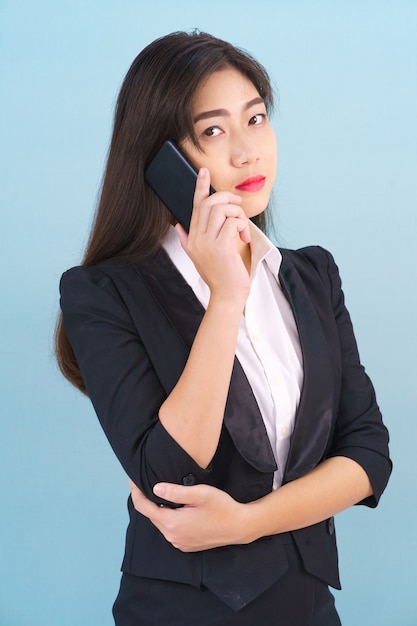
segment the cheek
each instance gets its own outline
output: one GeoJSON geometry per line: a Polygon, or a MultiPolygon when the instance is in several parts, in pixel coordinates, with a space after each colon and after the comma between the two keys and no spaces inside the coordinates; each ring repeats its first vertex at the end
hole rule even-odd
{"type": "Polygon", "coordinates": [[[201,153],[197,149],[193,143],[188,139],[177,143],[179,147],[184,154],[195,166],[198,170],[203,164],[201,162],[201,153]]]}
{"type": "Polygon", "coordinates": [[[278,158],[278,154],[275,148],[271,150],[267,159],[269,169],[269,173],[271,177],[275,178],[277,172],[278,158]]]}
{"type": "Polygon", "coordinates": [[[233,188],[231,187],[231,183],[230,178],[227,178],[224,173],[224,169],[220,169],[213,164],[206,164],[206,166],[209,170],[210,174],[211,185],[218,191],[227,190],[234,192],[233,188]]]}
{"type": "Polygon", "coordinates": [[[278,153],[277,144],[274,137],[274,139],[271,143],[270,153],[271,157],[271,162],[273,162],[276,166],[276,164],[278,160],[278,153]]]}
{"type": "Polygon", "coordinates": [[[205,167],[209,169],[210,173],[212,173],[213,165],[212,160],[205,154],[199,151],[195,146],[190,140],[185,140],[187,141],[179,142],[179,146],[182,151],[185,155],[192,163],[198,171],[201,167],[205,167]]]}
{"type": "Polygon", "coordinates": [[[210,173],[210,181],[213,187],[218,190],[225,189],[227,188],[227,180],[225,164],[222,162],[221,157],[212,155],[213,154],[202,153],[197,150],[191,152],[185,153],[197,169],[204,167],[208,169],[210,173]]]}
{"type": "Polygon", "coordinates": [[[272,164],[277,164],[278,150],[277,143],[275,133],[271,126],[269,128],[267,134],[264,138],[263,144],[265,148],[265,154],[272,164]]]}

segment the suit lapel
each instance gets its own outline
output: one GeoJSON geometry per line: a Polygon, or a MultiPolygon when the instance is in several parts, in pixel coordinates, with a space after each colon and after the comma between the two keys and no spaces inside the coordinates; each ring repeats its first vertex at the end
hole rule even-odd
{"type": "MultiPolygon", "coordinates": [[[[154,339],[154,330],[148,333],[149,338],[147,348],[152,360],[166,390],[168,394],[178,379],[185,365],[189,352],[205,311],[193,291],[173,264],[165,251],[161,249],[153,259],[133,267],[146,285],[148,293],[144,299],[141,289],[141,328],[149,327],[149,320],[155,321],[155,314],[158,320],[158,344],[164,346],[164,350],[159,352],[154,339]],[[167,354],[167,345],[169,352],[173,351],[177,354],[167,354]],[[155,310],[155,301],[160,305],[155,310]]],[[[243,458],[259,471],[270,472],[276,470],[276,464],[262,417],[248,381],[239,361],[235,359],[224,417],[224,424],[243,458]]]]}
{"type": "MultiPolygon", "coordinates": [[[[284,482],[297,478],[313,468],[324,454],[331,432],[335,407],[335,392],[340,374],[338,370],[338,360],[329,348],[329,328],[323,326],[329,318],[325,310],[328,296],[324,289],[322,293],[317,293],[317,274],[307,292],[305,271],[302,278],[291,260],[285,254],[280,269],[280,282],[293,310],[299,334],[303,357],[304,381],[284,476],[284,482]],[[311,297],[312,292],[315,296],[314,306],[311,297]]],[[[133,266],[136,279],[128,281],[128,297],[132,298],[129,307],[141,333],[149,355],[167,393],[171,391],[185,366],[191,346],[204,314],[204,309],[192,290],[172,263],[165,251],[161,250],[157,255],[148,261],[133,266]],[[155,324],[158,329],[158,341],[155,341],[155,324]]],[[[262,417],[248,381],[239,362],[235,359],[225,414],[224,423],[241,455],[254,467],[260,471],[271,472],[277,468],[262,417]]]]}
{"type": "MultiPolygon", "coordinates": [[[[298,329],[303,357],[304,381],[289,452],[284,479],[284,483],[303,475],[317,465],[324,453],[331,433],[334,411],[337,362],[330,351],[328,335],[323,326],[325,316],[320,316],[317,307],[313,306],[311,296],[297,270],[289,261],[283,259],[280,271],[281,284],[292,307],[298,329]]],[[[314,281],[314,292],[321,303],[327,302],[326,293],[317,294],[317,274],[314,281]]]]}

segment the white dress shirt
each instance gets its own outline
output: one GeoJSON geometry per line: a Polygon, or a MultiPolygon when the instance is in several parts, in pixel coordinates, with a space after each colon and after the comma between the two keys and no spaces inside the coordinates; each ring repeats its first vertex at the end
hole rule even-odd
{"type": "MultiPolygon", "coordinates": [[[[291,308],[282,290],[278,275],[281,262],[281,254],[268,238],[254,224],[250,223],[251,237],[251,286],[244,313],[241,318],[236,347],[236,355],[247,377],[260,410],[277,464],[278,468],[274,475],[273,489],[277,489],[282,483],[283,473],[288,455],[291,435],[293,431],[295,415],[299,402],[303,378],[302,355],[297,328],[291,308]]],[[[206,309],[210,296],[210,290],[198,273],[192,261],[182,248],[176,230],[171,226],[163,246],[173,262],[202,304],[206,309]]]]}

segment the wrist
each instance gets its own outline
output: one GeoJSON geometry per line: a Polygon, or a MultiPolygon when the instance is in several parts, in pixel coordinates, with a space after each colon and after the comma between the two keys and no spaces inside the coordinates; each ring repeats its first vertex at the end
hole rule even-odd
{"type": "Polygon", "coordinates": [[[211,292],[207,310],[216,310],[219,314],[224,315],[228,318],[231,316],[235,317],[239,320],[244,310],[247,298],[247,295],[243,294],[234,294],[229,292],[212,290],[211,292]]]}
{"type": "Polygon", "coordinates": [[[239,504],[240,509],[235,523],[235,527],[238,532],[238,536],[235,542],[237,544],[249,544],[263,536],[259,522],[259,508],[256,501],[243,504],[239,504]]]}

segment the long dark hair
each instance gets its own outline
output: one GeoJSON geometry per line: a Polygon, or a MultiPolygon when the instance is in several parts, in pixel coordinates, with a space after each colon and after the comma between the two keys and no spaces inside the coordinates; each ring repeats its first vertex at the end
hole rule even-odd
{"type": "MultiPolygon", "coordinates": [[[[273,93],[267,72],[250,54],[208,34],[196,31],[191,33],[177,32],[158,39],[150,44],[136,57],[126,75],[117,100],[113,132],[98,205],[82,265],[94,265],[104,260],[115,259],[130,261],[140,261],[156,253],[172,219],[168,211],[144,181],[144,171],[147,165],[166,139],[178,142],[189,136],[198,145],[194,132],[192,113],[192,99],[199,85],[214,72],[230,67],[235,68],[251,81],[264,101],[268,112],[273,108],[273,93]]],[[[85,391],[79,368],[65,332],[60,315],[56,329],[55,342],[58,364],[63,374],[78,388],[85,391]]],[[[266,230],[265,213],[252,219],[261,229],[266,230]]]]}

